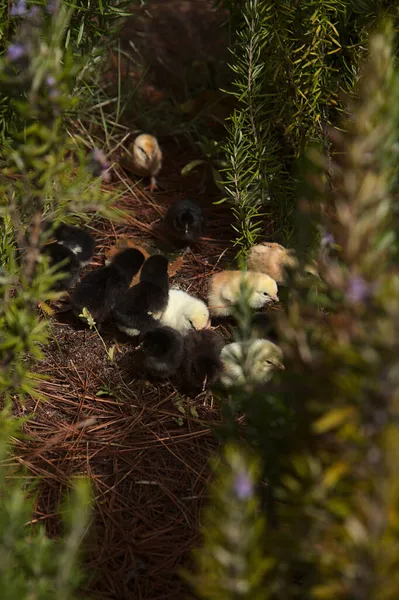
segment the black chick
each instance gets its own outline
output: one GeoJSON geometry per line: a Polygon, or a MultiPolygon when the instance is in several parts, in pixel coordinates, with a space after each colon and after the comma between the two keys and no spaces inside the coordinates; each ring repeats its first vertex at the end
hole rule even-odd
{"type": "Polygon", "coordinates": [[[175,242],[182,244],[188,245],[196,242],[201,235],[205,224],[205,219],[204,212],[199,203],[194,200],[188,199],[176,201],[168,210],[165,216],[165,224],[175,242]]]}
{"type": "Polygon", "coordinates": [[[215,331],[203,329],[204,330],[194,331],[188,334],[184,338],[184,358],[180,375],[180,380],[182,391],[187,394],[197,395],[216,382],[222,369],[222,364],[220,356],[221,351],[224,345],[222,338],[215,331]]]}
{"type": "Polygon", "coordinates": [[[130,248],[117,254],[109,265],[98,268],[92,271],[78,284],[73,293],[71,301],[74,312],[78,317],[84,306],[88,309],[96,322],[100,324],[104,322],[110,315],[119,299],[129,287],[131,281],[134,276],[140,269],[144,261],[144,256],[139,250],[130,248]]]}
{"type": "Polygon", "coordinates": [[[139,283],[128,290],[118,301],[113,312],[113,319],[118,328],[129,335],[134,336],[144,333],[158,327],[159,323],[155,317],[161,314],[166,308],[168,301],[169,286],[168,273],[168,259],[160,255],[153,255],[146,260],[141,271],[139,283]]]}
{"type": "Polygon", "coordinates": [[[69,249],[77,258],[81,266],[85,265],[92,259],[95,248],[95,242],[91,235],[86,231],[77,227],[61,223],[54,231],[54,236],[59,244],[69,249]]]}
{"type": "Polygon", "coordinates": [[[184,353],[184,341],[182,336],[179,332],[168,326],[161,326],[147,332],[141,336],[141,342],[139,346],[143,354],[142,364],[147,373],[155,377],[164,378],[174,375],[182,364],[184,353]]]}
{"type": "Polygon", "coordinates": [[[52,242],[42,247],[41,252],[49,257],[49,263],[52,268],[57,267],[56,271],[63,274],[63,278],[53,282],[52,289],[56,291],[67,290],[73,287],[77,282],[79,278],[80,262],[72,251],[65,246],[61,245],[57,242],[52,242]]]}

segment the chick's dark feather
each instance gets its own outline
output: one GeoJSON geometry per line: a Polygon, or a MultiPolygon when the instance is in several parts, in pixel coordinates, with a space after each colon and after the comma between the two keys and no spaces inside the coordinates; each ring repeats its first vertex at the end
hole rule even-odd
{"type": "Polygon", "coordinates": [[[73,252],[66,247],[61,245],[56,242],[53,242],[42,247],[41,252],[49,257],[50,266],[53,268],[57,266],[57,271],[64,275],[63,279],[57,280],[52,287],[55,291],[65,290],[69,289],[75,285],[79,278],[79,274],[80,264],[73,252]]]}
{"type": "Polygon", "coordinates": [[[61,223],[54,231],[54,235],[59,244],[64,246],[71,250],[82,265],[90,261],[93,256],[95,248],[95,242],[91,235],[86,231],[77,227],[61,223]]]}
{"type": "Polygon", "coordinates": [[[194,200],[190,199],[186,199],[175,202],[168,210],[165,217],[165,224],[171,235],[175,241],[188,244],[193,243],[201,236],[205,223],[205,217],[204,212],[200,204],[194,200]]]}
{"type": "Polygon", "coordinates": [[[184,354],[184,343],[182,335],[172,328],[166,326],[164,327],[158,327],[148,332],[141,336],[141,351],[143,355],[143,368],[150,374],[157,377],[164,378],[174,375],[181,365],[184,354]]]}
{"type": "Polygon", "coordinates": [[[138,249],[128,249],[115,256],[111,264],[91,271],[79,284],[75,289],[72,296],[72,306],[75,314],[79,315],[83,307],[87,308],[98,323],[102,323],[109,317],[117,302],[128,288],[134,275],[138,272],[144,260],[143,254],[138,249]]]}
{"type": "Polygon", "coordinates": [[[222,368],[222,364],[220,356],[221,351],[224,345],[222,338],[216,332],[209,330],[201,330],[199,331],[194,331],[185,336],[184,341],[184,358],[180,375],[180,384],[184,393],[197,395],[202,392],[205,387],[209,387],[217,380],[222,368]]]}
{"type": "Polygon", "coordinates": [[[161,312],[166,308],[168,301],[169,284],[168,277],[168,260],[162,256],[152,256],[147,259],[142,269],[140,277],[140,282],[125,292],[118,301],[113,311],[113,319],[119,328],[133,335],[137,335],[137,332],[144,333],[153,329],[159,325],[158,321],[153,318],[152,314],[161,312]]]}

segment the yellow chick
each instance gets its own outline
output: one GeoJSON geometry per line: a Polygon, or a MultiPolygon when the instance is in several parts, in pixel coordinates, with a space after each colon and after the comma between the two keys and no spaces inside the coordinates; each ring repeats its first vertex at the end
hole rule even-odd
{"type": "Polygon", "coordinates": [[[221,383],[227,387],[238,386],[247,382],[259,384],[269,381],[273,375],[275,368],[284,369],[282,362],[283,358],[283,354],[280,348],[269,340],[261,339],[256,339],[246,342],[236,342],[226,345],[221,352],[221,358],[223,366],[223,371],[220,378],[221,383]]]}
{"type": "Polygon", "coordinates": [[[231,314],[231,309],[236,302],[239,296],[242,281],[244,280],[250,287],[252,291],[249,299],[249,303],[252,308],[258,309],[262,308],[265,304],[278,300],[278,290],[276,281],[266,274],[250,271],[243,272],[236,270],[232,271],[226,270],[212,276],[210,280],[208,295],[208,303],[210,312],[212,316],[227,316],[231,314]]]}
{"type": "Polygon", "coordinates": [[[128,163],[130,168],[135,174],[144,177],[150,177],[150,184],[148,188],[152,193],[157,187],[156,177],[160,170],[162,165],[162,153],[157,140],[153,135],[147,134],[141,134],[135,139],[131,148],[131,152],[133,156],[133,161],[128,163]]]}
{"type": "Polygon", "coordinates": [[[283,283],[285,278],[285,266],[295,267],[297,263],[293,250],[287,249],[277,243],[265,242],[252,247],[249,253],[247,264],[249,270],[265,273],[271,277],[278,283],[283,283]]]}
{"type": "Polygon", "coordinates": [[[166,309],[162,315],[154,315],[155,318],[159,318],[160,322],[164,325],[171,327],[184,334],[193,330],[200,330],[209,326],[210,321],[208,308],[205,303],[183,291],[178,289],[170,289],[168,304],[166,309]]]}

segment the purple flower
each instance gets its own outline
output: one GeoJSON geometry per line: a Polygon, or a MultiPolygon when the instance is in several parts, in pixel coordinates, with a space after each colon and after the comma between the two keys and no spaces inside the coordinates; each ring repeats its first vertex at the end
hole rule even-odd
{"type": "Polygon", "coordinates": [[[249,475],[245,472],[241,472],[236,476],[233,484],[233,488],[235,493],[239,500],[245,500],[249,498],[253,495],[253,483],[249,475]]]}
{"type": "Polygon", "coordinates": [[[49,87],[54,87],[56,83],[56,79],[52,76],[51,75],[46,78],[46,82],[49,87]]]}
{"type": "Polygon", "coordinates": [[[7,56],[11,62],[15,62],[22,58],[26,54],[26,50],[25,46],[19,43],[13,43],[8,46],[7,52],[7,56]]]}
{"type": "Polygon", "coordinates": [[[361,303],[367,300],[371,293],[370,284],[365,281],[362,276],[356,275],[352,275],[349,280],[347,290],[347,295],[349,299],[352,303],[361,303]]]}
{"type": "Polygon", "coordinates": [[[330,232],[324,231],[322,236],[321,243],[321,247],[324,249],[328,247],[330,247],[334,245],[335,241],[334,237],[330,232]]]}
{"type": "Polygon", "coordinates": [[[15,0],[11,8],[10,13],[11,16],[22,16],[26,14],[27,13],[27,9],[26,0],[15,0]]]}

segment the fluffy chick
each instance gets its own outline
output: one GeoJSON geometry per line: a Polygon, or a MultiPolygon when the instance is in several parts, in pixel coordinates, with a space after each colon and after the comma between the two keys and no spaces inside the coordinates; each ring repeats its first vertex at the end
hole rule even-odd
{"type": "Polygon", "coordinates": [[[149,331],[142,335],[139,346],[142,354],[142,364],[147,373],[153,376],[161,378],[166,378],[175,374],[182,364],[184,353],[184,343],[182,335],[174,329],[165,326],[161,326],[149,331]]]}
{"type": "Polygon", "coordinates": [[[113,319],[119,329],[131,336],[135,336],[155,328],[159,323],[154,319],[160,316],[167,306],[168,300],[169,285],[168,276],[168,259],[160,255],[153,255],[148,258],[142,268],[139,283],[127,290],[117,303],[113,312],[113,319]]]}
{"type": "Polygon", "coordinates": [[[194,200],[188,199],[176,201],[170,206],[165,216],[165,224],[167,229],[175,242],[182,244],[188,245],[196,242],[202,233],[205,222],[204,212],[200,204],[194,200]]]}
{"type": "Polygon", "coordinates": [[[282,363],[283,357],[281,349],[269,340],[261,339],[257,339],[246,342],[235,342],[224,346],[221,352],[221,359],[223,366],[223,371],[220,379],[222,384],[227,387],[238,386],[248,382],[260,384],[266,382],[273,376],[273,372],[276,368],[285,369],[282,363]]]}
{"type": "Polygon", "coordinates": [[[162,165],[162,153],[157,140],[153,135],[147,134],[141,134],[135,139],[131,148],[132,158],[133,160],[130,166],[134,173],[143,177],[150,177],[150,183],[149,190],[152,191],[157,188],[156,177],[160,170],[162,165]]]}
{"type": "Polygon", "coordinates": [[[221,353],[224,343],[221,337],[215,332],[211,330],[189,332],[184,338],[184,358],[181,371],[181,385],[184,393],[197,395],[216,382],[222,369],[221,353]]]}
{"type": "Polygon", "coordinates": [[[226,270],[213,275],[210,280],[208,295],[208,305],[212,316],[227,316],[231,314],[231,309],[239,297],[241,284],[243,280],[253,289],[248,302],[252,308],[258,309],[262,308],[265,304],[278,300],[278,289],[275,280],[263,273],[248,271],[244,272],[240,271],[230,271],[226,270]]]}
{"type": "Polygon", "coordinates": [[[95,242],[91,235],[86,231],[77,227],[65,224],[61,224],[54,230],[54,235],[58,243],[59,244],[69,249],[77,258],[81,266],[89,263],[93,256],[95,248],[95,242]]]}
{"type": "Polygon", "coordinates": [[[210,321],[208,308],[205,303],[198,299],[181,290],[175,289],[170,289],[167,307],[160,317],[160,322],[177,330],[183,334],[183,335],[192,330],[201,330],[208,326],[210,321]]]}
{"type": "Polygon", "coordinates": [[[56,271],[63,274],[63,278],[58,280],[51,286],[54,291],[68,290],[76,284],[79,278],[80,263],[77,257],[68,247],[61,245],[57,242],[52,242],[42,247],[41,252],[49,257],[49,263],[52,268],[57,267],[56,271]]]}
{"type": "Polygon", "coordinates": [[[128,288],[132,278],[139,270],[144,260],[143,254],[138,249],[127,249],[122,252],[117,254],[109,265],[97,268],[89,273],[77,286],[73,292],[71,301],[74,312],[78,317],[84,307],[87,308],[97,323],[101,324],[110,316],[117,302],[121,296],[128,288]]]}
{"type": "Polygon", "coordinates": [[[249,270],[264,273],[273,278],[276,282],[280,283],[284,282],[285,276],[285,266],[294,267],[297,265],[297,261],[292,250],[287,249],[277,243],[265,242],[252,247],[249,253],[247,264],[249,270]]]}

